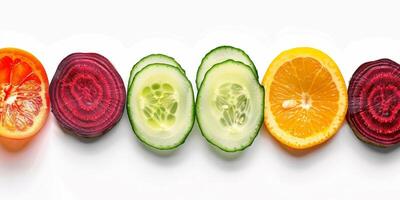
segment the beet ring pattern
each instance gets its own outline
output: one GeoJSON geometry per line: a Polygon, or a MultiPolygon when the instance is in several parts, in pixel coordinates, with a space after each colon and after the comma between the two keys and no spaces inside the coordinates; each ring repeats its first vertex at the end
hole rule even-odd
{"type": "Polygon", "coordinates": [[[360,66],[353,75],[350,83],[348,92],[349,100],[349,109],[347,115],[347,120],[358,138],[368,143],[382,147],[389,147],[400,142],[400,65],[393,61],[388,59],[379,60],[365,63],[360,66]]]}
{"type": "Polygon", "coordinates": [[[67,130],[79,136],[89,138],[99,136],[110,130],[121,118],[123,113],[126,96],[125,87],[121,77],[108,59],[96,53],[73,53],[62,60],[58,67],[50,85],[50,96],[52,111],[61,126],[67,130]]]}

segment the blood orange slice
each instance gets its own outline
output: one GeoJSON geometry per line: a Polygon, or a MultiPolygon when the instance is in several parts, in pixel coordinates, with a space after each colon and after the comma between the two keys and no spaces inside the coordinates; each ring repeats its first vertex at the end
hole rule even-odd
{"type": "Polygon", "coordinates": [[[49,111],[48,80],[45,70],[39,60],[29,53],[21,49],[9,48],[0,49],[0,136],[4,139],[21,140],[29,138],[35,135],[43,126],[47,119],[49,111]]]}

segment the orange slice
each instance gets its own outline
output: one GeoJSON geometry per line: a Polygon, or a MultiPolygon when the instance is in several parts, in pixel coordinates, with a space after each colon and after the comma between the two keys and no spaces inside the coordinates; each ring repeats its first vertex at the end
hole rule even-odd
{"type": "Polygon", "coordinates": [[[0,138],[8,140],[22,140],[30,138],[40,130],[46,122],[49,112],[48,79],[45,71],[42,65],[34,56],[27,52],[19,49],[11,48],[0,49],[0,138]]]}
{"type": "Polygon", "coordinates": [[[341,126],[345,118],[348,103],[346,86],[340,70],[334,61],[326,54],[316,49],[310,48],[295,48],[283,52],[275,58],[269,67],[263,79],[263,84],[266,90],[265,100],[264,123],[271,134],[279,141],[283,144],[295,149],[304,149],[312,147],[326,141],[334,135],[341,126]]]}

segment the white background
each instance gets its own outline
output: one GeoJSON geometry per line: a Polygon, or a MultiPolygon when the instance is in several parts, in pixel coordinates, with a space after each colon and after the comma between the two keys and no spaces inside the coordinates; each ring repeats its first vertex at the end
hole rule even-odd
{"type": "MultiPolygon", "coordinates": [[[[398,149],[383,151],[373,148],[358,141],[346,123],[334,138],[316,150],[303,152],[290,152],[278,144],[263,128],[252,146],[240,155],[227,157],[208,145],[202,137],[196,124],[186,143],[173,153],[162,155],[153,152],[139,143],[132,132],[125,112],[123,118],[112,131],[94,142],[86,143],[62,132],[52,115],[44,128],[33,142],[21,152],[11,153],[0,148],[0,200],[19,199],[157,199],[313,199],[372,199],[397,198],[400,184],[400,153],[398,149]]],[[[326,52],[337,62],[347,82],[357,67],[364,62],[385,57],[400,62],[400,50],[399,5],[394,1],[342,1],[290,1],[214,0],[184,1],[170,0],[122,1],[114,0],[110,2],[71,0],[61,2],[37,0],[33,1],[8,0],[0,2],[0,47],[12,46],[25,49],[36,55],[43,63],[51,80],[58,63],[71,52],[81,51],[102,53],[114,64],[126,83],[128,79],[131,66],[142,57],[151,53],[164,53],[176,58],[186,70],[190,80],[195,83],[195,73],[202,57],[212,48],[225,44],[240,47],[250,55],[257,67],[261,78],[272,59],[285,49],[300,46],[316,47],[326,52]]]]}

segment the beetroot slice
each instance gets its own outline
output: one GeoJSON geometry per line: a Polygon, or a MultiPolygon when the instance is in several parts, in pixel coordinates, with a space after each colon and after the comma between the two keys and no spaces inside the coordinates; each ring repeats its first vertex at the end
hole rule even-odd
{"type": "Polygon", "coordinates": [[[50,85],[50,96],[52,111],[61,126],[75,134],[82,137],[90,138],[102,135],[112,128],[121,118],[123,113],[126,96],[125,87],[121,77],[108,59],[96,53],[73,53],[62,60],[58,67],[50,85]]]}
{"type": "Polygon", "coordinates": [[[353,75],[350,83],[348,92],[349,98],[349,109],[347,115],[347,120],[359,139],[365,142],[382,147],[389,147],[400,142],[400,65],[389,59],[382,59],[380,60],[365,63],[360,66],[353,75]]]}

